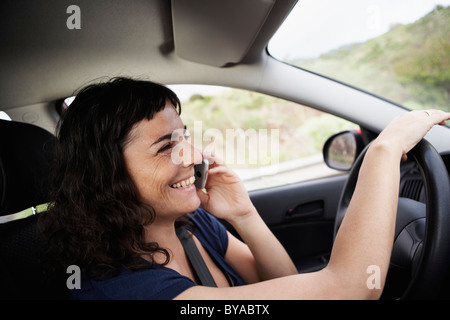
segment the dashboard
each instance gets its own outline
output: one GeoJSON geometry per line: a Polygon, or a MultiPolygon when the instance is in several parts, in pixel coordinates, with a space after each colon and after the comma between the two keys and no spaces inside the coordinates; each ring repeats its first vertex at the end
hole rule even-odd
{"type": "MultiPolygon", "coordinates": [[[[425,188],[421,173],[419,168],[415,161],[411,160],[407,160],[406,162],[401,165],[401,174],[399,196],[402,197],[407,198],[424,203],[426,203],[426,199],[425,188]]],[[[450,153],[441,154],[442,158],[447,170],[446,174],[450,176],[450,153]]]]}

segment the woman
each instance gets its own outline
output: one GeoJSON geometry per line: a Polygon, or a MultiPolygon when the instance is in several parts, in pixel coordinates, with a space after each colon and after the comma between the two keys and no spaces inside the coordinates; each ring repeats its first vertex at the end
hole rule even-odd
{"type": "Polygon", "coordinates": [[[379,298],[382,289],[371,289],[366,286],[368,265],[380,266],[383,283],[388,269],[393,240],[399,183],[399,166],[401,158],[436,124],[444,124],[450,115],[441,111],[413,111],[395,119],[371,145],[364,160],[353,198],[337,235],[328,266],[317,272],[297,275],[296,268],[284,249],[261,219],[251,202],[242,183],[232,171],[212,158],[205,193],[193,186],[194,164],[202,162],[202,153],[191,146],[186,139],[173,139],[172,133],[183,131],[184,126],[180,118],[180,103],[175,94],[165,87],[149,82],[120,78],[106,83],[90,86],[81,91],[63,116],[58,135],[57,162],[52,206],[41,222],[49,241],[49,248],[62,267],[77,265],[81,267],[83,278],[81,289],[71,290],[73,299],[278,299],[379,298]],[[218,287],[201,286],[175,231],[179,225],[186,226],[218,287]],[[237,230],[243,242],[228,233],[215,217],[225,219],[237,230]],[[174,161],[172,151],[176,148],[180,160],[174,161]]]}

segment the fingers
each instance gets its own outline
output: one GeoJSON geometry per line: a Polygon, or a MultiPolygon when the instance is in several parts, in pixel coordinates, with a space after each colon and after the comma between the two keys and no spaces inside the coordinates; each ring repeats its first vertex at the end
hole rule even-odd
{"type": "Polygon", "coordinates": [[[203,151],[202,156],[203,154],[203,158],[208,160],[209,162],[209,168],[213,168],[223,164],[224,163],[222,159],[212,153],[207,151],[203,151]]]}
{"type": "Polygon", "coordinates": [[[208,174],[225,173],[229,173],[229,169],[227,167],[223,166],[215,166],[214,168],[210,168],[210,171],[209,169],[208,174]]]}
{"type": "Polygon", "coordinates": [[[429,110],[417,110],[403,113],[392,120],[386,128],[381,132],[377,138],[378,141],[388,146],[394,150],[400,151],[402,156],[402,160],[406,160],[406,155],[427,133],[433,126],[439,124],[444,125],[450,118],[450,113],[441,110],[431,109],[429,110]]]}
{"type": "Polygon", "coordinates": [[[215,167],[208,170],[208,177],[207,187],[212,185],[210,184],[214,182],[214,181],[217,182],[230,184],[228,183],[235,183],[240,182],[240,178],[236,175],[234,171],[227,167],[222,165],[219,165],[215,167]],[[213,177],[218,177],[218,180],[217,180],[213,177]]]}
{"type": "Polygon", "coordinates": [[[202,190],[200,189],[196,189],[197,194],[200,200],[202,205],[207,204],[209,199],[209,195],[202,190]]]}
{"type": "Polygon", "coordinates": [[[232,169],[225,165],[223,161],[220,158],[206,152],[203,155],[206,160],[207,158],[210,163],[208,171],[208,178],[205,187],[208,192],[213,188],[219,186],[223,187],[228,186],[235,185],[241,183],[241,179],[239,177],[232,169]]]}
{"type": "MultiPolygon", "coordinates": [[[[449,112],[445,112],[441,110],[433,109],[429,109],[431,110],[424,110],[423,113],[431,119],[429,120],[432,120],[434,124],[445,125],[446,123],[446,121],[450,120],[450,114],[449,112]]],[[[418,111],[416,112],[420,112],[422,111],[418,111]]]]}
{"type": "Polygon", "coordinates": [[[228,167],[227,167],[222,159],[210,153],[204,152],[203,157],[209,161],[209,167],[208,174],[211,175],[218,173],[226,174],[228,176],[235,176],[235,173],[228,167]]]}
{"type": "Polygon", "coordinates": [[[201,205],[204,209],[210,212],[211,212],[210,203],[210,195],[202,190],[200,189],[196,189],[197,196],[199,197],[201,205]]]}
{"type": "Polygon", "coordinates": [[[450,120],[450,113],[435,109],[431,109],[429,110],[415,110],[400,116],[397,121],[393,121],[394,125],[392,129],[395,129],[388,132],[391,137],[398,137],[403,147],[403,153],[402,160],[406,161],[406,153],[410,151],[427,133],[434,125],[445,125],[447,120],[450,120]]]}

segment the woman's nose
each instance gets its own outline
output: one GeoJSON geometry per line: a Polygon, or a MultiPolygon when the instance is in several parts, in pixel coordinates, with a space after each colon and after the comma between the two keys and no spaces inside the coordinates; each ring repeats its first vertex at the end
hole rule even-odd
{"type": "Polygon", "coordinates": [[[180,165],[187,167],[192,165],[201,163],[203,158],[202,152],[189,143],[189,142],[185,140],[178,143],[176,147],[172,153],[172,160],[175,164],[180,165]]]}

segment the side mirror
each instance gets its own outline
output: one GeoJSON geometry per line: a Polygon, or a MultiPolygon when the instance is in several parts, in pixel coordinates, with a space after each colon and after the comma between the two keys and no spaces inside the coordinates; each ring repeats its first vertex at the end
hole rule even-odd
{"type": "Polygon", "coordinates": [[[364,142],[359,132],[355,130],[348,130],[336,134],[330,137],[324,144],[323,153],[324,161],[330,168],[342,171],[350,171],[354,162],[360,153],[364,148],[364,142]]]}

